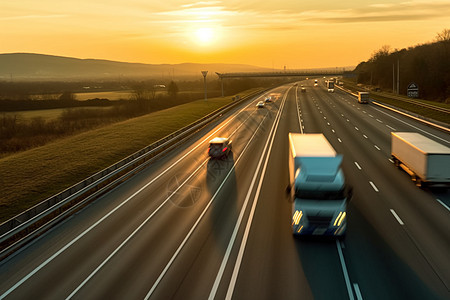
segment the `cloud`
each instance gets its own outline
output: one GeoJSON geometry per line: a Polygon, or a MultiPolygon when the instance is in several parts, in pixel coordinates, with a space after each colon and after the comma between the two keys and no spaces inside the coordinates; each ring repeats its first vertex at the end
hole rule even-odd
{"type": "Polygon", "coordinates": [[[200,2],[196,2],[194,3],[181,5],[181,7],[186,8],[197,7],[212,6],[223,3],[221,2],[223,1],[204,1],[200,2]]]}
{"type": "Polygon", "coordinates": [[[20,15],[5,17],[0,17],[0,20],[3,21],[17,20],[36,19],[45,19],[64,18],[68,16],[69,15],[61,14],[41,15],[34,15],[30,14],[32,15],[20,15]]]}

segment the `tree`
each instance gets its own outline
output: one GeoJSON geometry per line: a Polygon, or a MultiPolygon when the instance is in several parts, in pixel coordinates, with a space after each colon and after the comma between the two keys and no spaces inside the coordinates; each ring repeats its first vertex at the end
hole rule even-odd
{"type": "Polygon", "coordinates": [[[388,45],[383,45],[380,49],[374,52],[369,60],[371,62],[377,61],[379,59],[383,57],[388,57],[391,52],[391,47],[388,45]]]}
{"type": "Polygon", "coordinates": [[[177,95],[179,91],[177,84],[173,81],[171,81],[168,87],[168,94],[170,98],[175,99],[177,98],[177,95]]]}
{"type": "Polygon", "coordinates": [[[446,42],[450,41],[450,29],[445,29],[440,33],[438,33],[435,39],[438,42],[446,42]]]}
{"type": "Polygon", "coordinates": [[[75,101],[76,99],[75,95],[72,92],[67,91],[63,92],[59,97],[59,100],[64,101],[75,101]]]}

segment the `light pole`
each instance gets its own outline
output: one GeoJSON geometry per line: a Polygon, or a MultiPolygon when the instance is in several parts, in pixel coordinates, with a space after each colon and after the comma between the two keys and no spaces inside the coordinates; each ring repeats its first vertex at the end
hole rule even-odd
{"type": "Polygon", "coordinates": [[[207,99],[207,87],[206,78],[208,71],[201,71],[202,74],[204,78],[205,95],[205,102],[207,99]]]}

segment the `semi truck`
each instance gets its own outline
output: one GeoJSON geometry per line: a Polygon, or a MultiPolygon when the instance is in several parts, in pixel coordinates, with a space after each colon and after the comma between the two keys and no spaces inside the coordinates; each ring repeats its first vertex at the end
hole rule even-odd
{"type": "Polygon", "coordinates": [[[334,149],[323,134],[307,134],[289,133],[289,164],[290,182],[287,190],[290,194],[292,202],[292,228],[294,236],[309,235],[315,235],[339,237],[345,237],[347,222],[347,202],[351,195],[351,190],[347,187],[341,165],[343,156],[336,153],[334,149]]]}
{"type": "Polygon", "coordinates": [[[443,185],[448,186],[450,183],[450,148],[415,132],[391,132],[391,156],[393,161],[396,166],[402,169],[409,174],[417,186],[421,187],[425,185],[443,185]]]}
{"type": "Polygon", "coordinates": [[[358,103],[368,103],[369,101],[369,92],[358,92],[358,103]]]}
{"type": "Polygon", "coordinates": [[[328,92],[334,92],[334,82],[335,81],[329,80],[327,82],[327,88],[328,92]]]}

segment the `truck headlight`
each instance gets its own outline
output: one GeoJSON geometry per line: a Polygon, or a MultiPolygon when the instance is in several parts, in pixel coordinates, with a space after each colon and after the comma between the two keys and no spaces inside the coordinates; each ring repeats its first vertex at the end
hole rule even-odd
{"type": "Polygon", "coordinates": [[[293,220],[292,225],[297,225],[299,224],[301,219],[303,215],[302,211],[300,211],[296,210],[292,218],[293,220]]]}
{"type": "Polygon", "coordinates": [[[334,224],[334,226],[338,226],[338,228],[342,224],[346,217],[346,212],[340,212],[338,216],[336,218],[334,224]]]}

